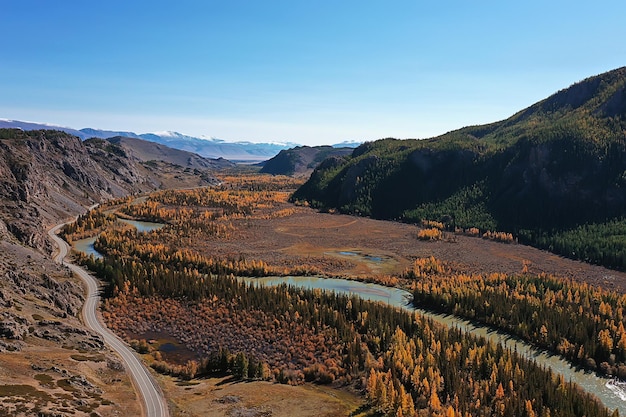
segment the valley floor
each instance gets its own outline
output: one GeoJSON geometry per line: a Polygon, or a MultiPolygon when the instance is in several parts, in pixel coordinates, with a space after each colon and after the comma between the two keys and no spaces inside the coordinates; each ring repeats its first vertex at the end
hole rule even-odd
{"type": "MultiPolygon", "coordinates": [[[[251,415],[293,415],[293,407],[300,406],[299,415],[347,415],[360,408],[365,399],[346,395],[344,391],[307,385],[287,386],[261,381],[236,382],[195,376],[198,368],[185,358],[178,363],[163,365],[160,348],[147,346],[154,337],[173,338],[199,360],[224,347],[234,353],[243,352],[268,364],[273,380],[287,379],[296,385],[313,380],[337,381],[334,386],[355,382],[363,394],[366,375],[348,372],[350,362],[343,353],[371,346],[376,356],[365,358],[361,368],[375,370],[367,381],[367,386],[388,384],[384,371],[377,371],[394,352],[378,350],[386,341],[368,340],[369,332],[354,333],[368,341],[347,338],[332,326],[299,319],[302,315],[272,301],[273,306],[251,307],[253,298],[221,291],[216,283],[212,297],[202,298],[201,288],[209,288],[212,278],[207,272],[226,279],[227,275],[285,275],[303,273],[376,281],[390,285],[398,284],[419,261],[435,257],[452,274],[547,274],[589,283],[626,294],[626,274],[571,260],[515,243],[507,244],[463,235],[447,234],[439,241],[422,241],[417,238],[418,228],[414,225],[320,212],[286,203],[286,193],[252,192],[242,189],[190,190],[186,192],[163,192],[135,205],[126,205],[119,210],[125,216],[171,224],[157,231],[139,234],[118,225],[103,233],[99,250],[111,251],[108,262],[126,250],[136,258],[131,262],[120,256],[120,262],[111,268],[112,296],[104,303],[103,316],[109,327],[149,353],[145,358],[166,371],[192,381],[179,383],[171,377],[159,377],[175,415],[251,415]]],[[[436,387],[411,394],[420,408],[441,409],[436,391],[444,389],[436,375],[431,378],[436,387]]],[[[101,273],[103,262],[92,260],[85,261],[101,273]]],[[[343,306],[333,306],[333,318],[343,314],[343,306]]],[[[367,315],[363,315],[354,325],[364,325],[367,315]]],[[[368,400],[377,401],[374,394],[368,391],[368,400]]],[[[397,331],[394,337],[402,338],[405,334],[397,331]]],[[[397,398],[407,397],[404,390],[397,398]]]]}
{"type": "Polygon", "coordinates": [[[264,416],[281,417],[299,416],[304,417],[337,417],[351,415],[364,404],[364,398],[347,391],[309,384],[298,386],[293,386],[263,381],[253,381],[249,382],[233,381],[231,377],[200,379],[187,383],[168,377],[161,377],[160,381],[170,400],[172,416],[212,417],[235,416],[264,417],[264,416]]]}
{"type": "Polygon", "coordinates": [[[461,273],[487,274],[493,272],[512,274],[521,273],[525,266],[530,273],[545,273],[579,281],[626,293],[626,273],[569,259],[528,246],[517,244],[506,244],[468,236],[448,234],[446,239],[439,241],[421,241],[416,239],[417,227],[408,224],[335,214],[319,213],[311,209],[299,208],[297,212],[290,216],[271,219],[242,220],[237,232],[228,240],[203,242],[200,246],[210,253],[237,257],[241,254],[247,259],[262,260],[271,265],[288,266],[311,264],[321,269],[324,274],[363,278],[384,274],[399,275],[416,259],[432,256],[447,263],[455,271],[461,273]]]}

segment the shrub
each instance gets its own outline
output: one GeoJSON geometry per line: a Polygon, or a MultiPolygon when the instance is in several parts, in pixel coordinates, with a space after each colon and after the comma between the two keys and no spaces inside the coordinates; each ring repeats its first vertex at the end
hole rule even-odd
{"type": "Polygon", "coordinates": [[[443,234],[441,230],[433,227],[433,228],[424,229],[420,229],[417,234],[417,238],[420,240],[430,240],[432,241],[437,240],[441,240],[443,236],[443,234]]]}

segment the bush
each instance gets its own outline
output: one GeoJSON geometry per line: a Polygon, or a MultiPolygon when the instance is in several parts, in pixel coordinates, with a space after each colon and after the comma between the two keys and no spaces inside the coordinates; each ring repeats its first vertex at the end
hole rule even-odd
{"type": "Polygon", "coordinates": [[[432,241],[437,240],[441,240],[443,236],[443,234],[441,230],[437,228],[433,227],[434,228],[423,229],[419,230],[417,234],[417,238],[420,240],[430,240],[432,241]]]}

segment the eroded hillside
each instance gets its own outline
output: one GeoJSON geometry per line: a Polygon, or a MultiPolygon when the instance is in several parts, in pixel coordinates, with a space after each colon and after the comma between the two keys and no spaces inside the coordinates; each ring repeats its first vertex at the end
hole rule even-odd
{"type": "Polygon", "coordinates": [[[210,170],[186,169],[168,162],[156,161],[144,163],[128,156],[126,150],[112,143],[100,141],[83,142],[76,137],[57,131],[36,131],[26,132],[16,129],[0,129],[0,363],[0,416],[41,415],[63,416],[68,415],[140,415],[140,406],[121,362],[104,344],[101,338],[84,327],[79,318],[84,299],[82,284],[68,269],[51,261],[49,256],[53,249],[47,238],[47,228],[85,211],[86,207],[117,197],[167,187],[188,187],[211,184],[216,181],[210,170]]]}

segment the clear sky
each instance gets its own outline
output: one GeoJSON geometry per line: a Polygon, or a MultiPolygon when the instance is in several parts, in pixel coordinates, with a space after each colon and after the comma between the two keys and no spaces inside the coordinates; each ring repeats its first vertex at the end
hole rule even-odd
{"type": "Polygon", "coordinates": [[[140,133],[169,130],[197,136],[217,137],[228,140],[287,141],[305,144],[330,144],[348,140],[372,140],[385,137],[410,138],[430,137],[468,125],[498,121],[582,79],[626,65],[626,1],[550,1],[479,1],[257,0],[156,1],[2,0],[0,4],[0,118],[47,123],[76,128],[89,127],[140,133]]]}

